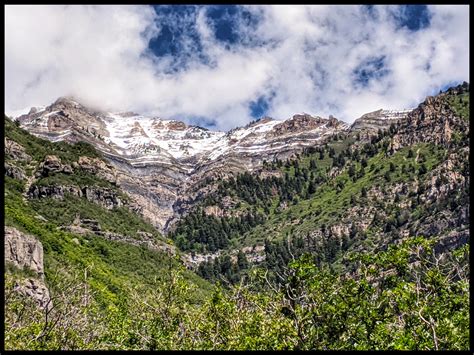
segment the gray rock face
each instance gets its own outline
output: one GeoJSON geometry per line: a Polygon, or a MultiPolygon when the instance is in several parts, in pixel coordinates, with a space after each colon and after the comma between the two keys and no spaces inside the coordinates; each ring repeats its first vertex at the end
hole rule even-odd
{"type": "Polygon", "coordinates": [[[377,133],[379,129],[384,130],[388,130],[391,124],[395,124],[406,118],[413,110],[412,109],[402,110],[385,110],[382,109],[365,114],[356,120],[355,120],[351,127],[351,131],[357,131],[368,136],[372,135],[377,133]]]}
{"type": "Polygon", "coordinates": [[[51,301],[49,290],[45,284],[42,280],[32,278],[28,278],[28,279],[17,281],[15,285],[14,290],[22,294],[33,298],[40,308],[46,308],[50,309],[53,305],[51,301]]]}
{"type": "Polygon", "coordinates": [[[35,238],[29,235],[22,233],[14,228],[5,226],[5,238],[4,242],[5,260],[12,263],[17,267],[21,269],[28,268],[37,273],[40,278],[44,278],[43,255],[43,248],[41,243],[35,238]]]}
{"type": "Polygon", "coordinates": [[[120,207],[124,205],[122,201],[114,191],[106,188],[89,187],[85,187],[82,191],[87,200],[91,201],[104,207],[108,209],[112,209],[118,207],[120,207]]]}
{"type": "Polygon", "coordinates": [[[104,162],[103,160],[96,158],[92,158],[85,156],[80,156],[77,163],[73,163],[74,168],[79,168],[89,173],[95,174],[100,177],[114,184],[117,184],[117,173],[113,166],[104,162]]]}
{"type": "Polygon", "coordinates": [[[32,185],[28,192],[28,198],[44,198],[49,197],[60,200],[64,199],[64,193],[68,192],[77,197],[82,197],[83,193],[79,187],[73,186],[44,186],[32,185]]]}
{"type": "Polygon", "coordinates": [[[15,142],[5,137],[4,144],[5,142],[5,153],[7,157],[9,157],[14,160],[24,161],[29,162],[33,158],[26,153],[24,148],[22,146],[15,142]]]}
{"type": "Polygon", "coordinates": [[[464,131],[468,136],[469,132],[469,123],[458,116],[450,107],[445,100],[446,93],[433,97],[430,96],[406,117],[401,123],[397,133],[392,139],[390,146],[390,151],[394,152],[405,146],[412,145],[422,142],[426,142],[433,143],[437,145],[449,146],[453,138],[453,131],[464,131]]]}
{"type": "Polygon", "coordinates": [[[63,185],[44,186],[32,185],[28,192],[28,198],[45,198],[50,197],[56,199],[63,200],[66,192],[78,197],[84,197],[89,201],[100,205],[108,209],[124,206],[125,204],[115,191],[111,189],[92,186],[87,186],[82,189],[76,186],[61,186],[63,185]]]}
{"type": "Polygon", "coordinates": [[[40,308],[52,307],[49,290],[45,284],[44,279],[43,248],[41,243],[34,237],[23,233],[12,227],[4,226],[5,235],[4,244],[5,262],[8,262],[21,269],[27,268],[36,273],[37,278],[29,278],[16,281],[14,289],[18,292],[29,297],[33,298],[40,308]]]}
{"type": "Polygon", "coordinates": [[[25,172],[20,168],[9,164],[5,162],[4,164],[5,174],[5,175],[17,180],[24,180],[26,177],[25,172]]]}
{"type": "Polygon", "coordinates": [[[81,227],[89,229],[92,231],[96,232],[101,231],[101,227],[98,221],[90,219],[81,219],[80,222],[81,227]]]}
{"type": "Polygon", "coordinates": [[[54,155],[47,155],[44,160],[39,166],[38,170],[36,173],[36,177],[42,177],[40,176],[46,177],[51,175],[55,173],[62,173],[71,174],[73,171],[71,166],[66,164],[62,164],[60,158],[54,155]]]}

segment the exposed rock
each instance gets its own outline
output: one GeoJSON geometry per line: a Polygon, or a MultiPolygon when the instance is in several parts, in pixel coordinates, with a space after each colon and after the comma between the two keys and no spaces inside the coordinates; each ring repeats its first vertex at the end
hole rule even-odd
{"type": "Polygon", "coordinates": [[[242,215],[244,211],[235,210],[234,207],[236,206],[237,202],[233,200],[230,196],[224,196],[218,205],[205,206],[204,213],[207,215],[213,215],[217,217],[233,217],[242,215]]]}
{"type": "Polygon", "coordinates": [[[33,298],[40,308],[46,308],[50,309],[54,306],[51,301],[49,290],[45,284],[43,280],[39,279],[30,278],[21,280],[15,282],[14,290],[26,296],[33,298]]]}
{"type": "Polygon", "coordinates": [[[90,230],[94,232],[98,232],[101,231],[101,227],[98,221],[91,219],[81,219],[80,222],[81,226],[90,230]]]}
{"type": "Polygon", "coordinates": [[[19,144],[5,137],[4,144],[5,142],[5,153],[6,155],[14,160],[30,162],[32,160],[31,156],[26,153],[24,148],[19,144]]]}
{"type": "Polygon", "coordinates": [[[29,198],[45,198],[49,197],[60,200],[64,199],[64,195],[66,192],[78,197],[82,197],[83,193],[79,187],[75,186],[45,186],[33,185],[29,188],[28,195],[29,198]]]}
{"type": "Polygon", "coordinates": [[[83,187],[82,191],[87,200],[91,201],[104,207],[108,209],[112,209],[114,208],[124,206],[123,202],[116,192],[112,190],[107,188],[89,187],[83,187]]]}
{"type": "Polygon", "coordinates": [[[145,132],[143,128],[140,124],[139,122],[135,122],[132,129],[129,131],[130,135],[136,135],[144,137],[148,137],[148,136],[145,132]]]}
{"type": "Polygon", "coordinates": [[[435,246],[435,253],[441,253],[447,250],[453,250],[459,247],[468,243],[470,238],[470,234],[469,229],[467,229],[460,231],[451,231],[446,235],[440,238],[440,239],[435,246]]]}
{"type": "Polygon", "coordinates": [[[17,267],[21,269],[28,268],[37,273],[40,278],[44,278],[43,255],[43,248],[41,243],[34,237],[23,233],[12,227],[4,226],[5,239],[4,242],[5,260],[12,263],[17,267]]]}
{"type": "MultiPolygon", "coordinates": [[[[257,245],[250,247],[245,247],[241,249],[234,249],[230,250],[228,254],[230,256],[232,264],[237,262],[237,254],[242,251],[249,262],[254,263],[259,263],[265,260],[266,256],[265,253],[265,249],[264,245],[257,245]]],[[[196,269],[201,263],[206,262],[210,262],[223,255],[222,251],[219,250],[215,252],[203,254],[194,252],[190,253],[184,254],[181,259],[185,265],[189,269],[196,269]]]]}
{"type": "Polygon", "coordinates": [[[92,158],[85,156],[80,156],[77,163],[73,164],[74,167],[82,169],[90,173],[95,174],[100,177],[114,184],[117,184],[117,173],[112,165],[108,164],[102,160],[98,158],[92,158]]]}
{"type": "MultiPolygon", "coordinates": [[[[446,92],[435,97],[430,96],[414,110],[408,114],[406,118],[400,121],[400,125],[395,136],[393,137],[389,148],[392,153],[403,147],[422,142],[427,142],[439,145],[448,146],[453,138],[453,131],[455,130],[463,132],[468,135],[469,133],[469,123],[456,115],[452,110],[446,100],[446,92]]],[[[453,90],[463,90],[458,88],[453,90]]]]}
{"type": "Polygon", "coordinates": [[[64,185],[41,186],[37,185],[33,185],[29,188],[28,195],[29,198],[45,198],[49,197],[61,200],[65,197],[66,192],[78,197],[84,197],[89,201],[97,204],[109,209],[124,206],[124,203],[116,191],[106,188],[91,186],[86,186],[82,189],[76,186],[64,185]]]}
{"type": "Polygon", "coordinates": [[[380,109],[363,115],[359,118],[355,120],[351,127],[351,131],[356,131],[360,133],[362,139],[368,139],[372,134],[377,134],[379,130],[388,130],[392,124],[396,124],[407,117],[408,114],[413,111],[413,109],[397,110],[386,110],[380,109]]]}
{"type": "Polygon", "coordinates": [[[26,179],[26,176],[24,171],[20,168],[13,165],[11,165],[6,162],[4,163],[5,175],[17,180],[22,180],[26,179]]]}
{"type": "Polygon", "coordinates": [[[178,121],[173,120],[173,121],[168,122],[166,126],[167,126],[168,129],[173,130],[184,130],[188,127],[187,126],[184,122],[178,121]]]}
{"type": "Polygon", "coordinates": [[[62,171],[63,167],[61,163],[61,159],[58,157],[54,155],[48,155],[40,165],[40,169],[44,170],[43,171],[43,176],[47,176],[51,173],[54,172],[58,172],[62,171]]]}
{"type": "Polygon", "coordinates": [[[330,123],[334,126],[334,119],[330,120],[319,117],[314,117],[310,115],[306,114],[297,114],[290,119],[278,124],[274,127],[274,131],[277,135],[290,132],[299,132],[305,130],[309,130],[317,128],[324,124],[330,123]]]}
{"type": "Polygon", "coordinates": [[[33,298],[40,308],[48,307],[52,307],[49,291],[44,282],[43,248],[41,243],[37,239],[30,235],[25,234],[12,227],[4,226],[5,236],[4,244],[5,262],[11,263],[16,267],[20,269],[29,269],[36,273],[37,278],[18,279],[15,283],[14,290],[22,294],[33,298]]]}
{"type": "Polygon", "coordinates": [[[142,240],[152,240],[153,238],[153,234],[148,232],[140,231],[138,231],[137,234],[142,240]]]}
{"type": "Polygon", "coordinates": [[[55,173],[62,173],[71,174],[73,171],[71,166],[67,164],[62,164],[60,158],[54,155],[49,155],[45,157],[44,162],[41,162],[35,175],[37,177],[46,177],[51,175],[55,173]]]}
{"type": "Polygon", "coordinates": [[[259,263],[265,260],[266,257],[265,252],[265,246],[263,245],[256,245],[252,247],[246,247],[242,248],[242,251],[245,255],[248,261],[252,263],[259,263]]]}

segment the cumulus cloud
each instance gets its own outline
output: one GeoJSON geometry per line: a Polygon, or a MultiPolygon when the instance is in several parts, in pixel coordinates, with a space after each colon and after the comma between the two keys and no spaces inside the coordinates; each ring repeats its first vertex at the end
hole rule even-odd
{"type": "Polygon", "coordinates": [[[8,5],[5,9],[5,99],[7,112],[31,106],[49,104],[59,96],[72,95],[88,104],[110,110],[129,110],[213,126],[225,130],[251,121],[251,103],[263,98],[267,99],[268,115],[281,120],[301,111],[324,116],[331,114],[350,123],[365,112],[383,108],[401,108],[412,107],[447,84],[469,79],[469,12],[467,6],[428,6],[429,24],[414,32],[399,22],[405,9],[397,6],[329,6],[251,5],[238,8],[257,19],[251,26],[245,16],[235,16],[232,27],[237,39],[230,43],[217,38],[208,7],[194,7],[192,12],[171,15],[157,13],[149,6],[44,6],[8,5]],[[173,22],[183,29],[179,41],[179,53],[156,56],[149,47],[150,41],[173,22]]]}

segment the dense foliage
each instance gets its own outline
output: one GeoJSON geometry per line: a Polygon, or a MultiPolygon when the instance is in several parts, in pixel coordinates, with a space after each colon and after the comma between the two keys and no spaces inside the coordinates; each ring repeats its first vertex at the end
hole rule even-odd
{"type": "Polygon", "coordinates": [[[410,238],[401,244],[374,255],[356,254],[347,256],[358,265],[350,275],[340,275],[326,267],[317,267],[309,254],[293,260],[276,287],[269,282],[263,269],[253,269],[246,281],[227,291],[218,285],[199,308],[188,302],[189,297],[194,291],[193,286],[182,276],[183,270],[173,268],[156,280],[152,287],[128,289],[124,306],[101,309],[94,301],[93,292],[87,287],[84,278],[78,275],[67,283],[58,278],[51,280],[58,283],[52,310],[42,311],[13,291],[13,279],[6,277],[6,349],[132,349],[143,350],[166,349],[222,349],[227,350],[300,349],[409,349],[424,350],[467,349],[469,345],[469,255],[467,246],[444,257],[434,254],[431,242],[422,238],[410,238]]]}

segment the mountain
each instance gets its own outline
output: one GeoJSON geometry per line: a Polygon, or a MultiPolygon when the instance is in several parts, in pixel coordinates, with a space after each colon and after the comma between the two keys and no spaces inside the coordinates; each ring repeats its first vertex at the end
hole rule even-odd
{"type": "MultiPolygon", "coordinates": [[[[115,113],[98,111],[84,106],[72,98],[60,98],[50,106],[31,109],[29,113],[15,118],[19,125],[35,135],[52,141],[85,142],[93,145],[107,160],[108,168],[102,167],[101,173],[112,177],[111,181],[122,189],[128,197],[130,206],[161,231],[175,236],[186,217],[204,208],[206,214],[227,218],[243,215],[241,205],[247,203],[251,206],[255,203],[253,196],[247,202],[230,194],[226,196],[222,191],[228,189],[227,182],[239,181],[239,177],[249,173],[266,183],[271,180],[277,189],[295,179],[298,187],[290,193],[307,200],[312,191],[329,179],[337,178],[350,168],[351,179],[362,174],[353,172],[379,163],[370,163],[380,151],[388,149],[388,154],[397,156],[397,152],[409,146],[416,151],[415,164],[403,169],[418,169],[420,150],[424,160],[454,139],[458,144],[468,128],[453,109],[457,97],[465,97],[470,87],[462,85],[435,97],[429,97],[416,108],[407,110],[379,110],[365,114],[349,125],[331,116],[326,118],[301,113],[280,122],[267,117],[227,132],[216,132],[174,120],[142,116],[132,112],[115,113]],[[276,167],[275,162],[287,159],[285,169],[276,167]],[[297,169],[290,166],[296,161],[304,166],[297,169]],[[313,162],[316,168],[308,165],[316,154],[318,158],[313,162]],[[364,156],[364,166],[360,167],[360,155],[364,156]],[[317,160],[321,160],[324,169],[320,169],[317,160]],[[320,159],[325,153],[329,157],[320,159]],[[301,195],[306,188],[306,195],[301,195]]],[[[357,226],[353,222],[361,217],[351,213],[345,217],[345,222],[331,227],[346,233],[357,226]]],[[[281,191],[265,198],[273,201],[278,197],[277,210],[287,209],[292,199],[281,195],[281,191]]],[[[413,182],[406,181],[395,187],[409,192],[420,187],[420,182],[409,174],[413,182]]],[[[366,187],[370,193],[378,184],[367,180],[366,187]]],[[[451,158],[448,165],[449,169],[460,163],[455,161],[462,158],[451,158]]],[[[368,216],[372,215],[364,205],[359,212],[368,216]]],[[[271,214],[267,200],[264,215],[271,214]]],[[[361,225],[370,225],[370,220],[364,220],[361,225]]],[[[236,191],[242,188],[238,183],[233,187],[236,191]]],[[[263,194],[259,191],[252,191],[258,196],[263,194]]],[[[269,230],[281,229],[272,225],[269,230]]],[[[436,165],[441,159],[436,155],[436,165]]],[[[431,175],[439,174],[436,169],[431,175]]],[[[190,241],[189,236],[181,236],[190,241]]]]}
{"type": "MultiPolygon", "coordinates": [[[[127,258],[145,248],[147,253],[157,260],[175,256],[179,258],[179,251],[155,228],[136,213],[136,208],[127,195],[117,184],[117,173],[90,144],[82,142],[71,144],[60,142],[53,143],[31,135],[5,117],[5,160],[4,164],[5,178],[5,195],[6,225],[11,226],[5,241],[11,241],[12,246],[8,248],[10,255],[9,259],[16,265],[31,264],[51,275],[51,268],[57,263],[64,263],[77,268],[77,257],[81,254],[82,263],[100,256],[107,257],[109,250],[128,249],[127,258]],[[28,256],[28,245],[35,245],[34,234],[38,239],[38,256],[28,256]],[[48,266],[43,268],[43,247],[47,252],[48,266]],[[100,238],[103,242],[91,242],[90,235],[100,238]],[[98,253],[97,247],[103,251],[98,253]]],[[[111,267],[97,260],[93,262],[100,265],[106,269],[111,267]]],[[[152,269],[159,270],[160,264],[156,264],[152,269]]],[[[100,280],[107,285],[111,285],[110,281],[100,280]]]]}
{"type": "Polygon", "coordinates": [[[335,119],[299,114],[280,122],[267,117],[227,132],[214,132],[177,121],[146,117],[131,112],[107,113],[85,107],[72,98],[61,98],[48,107],[34,108],[14,121],[5,117],[5,315],[6,343],[9,349],[365,349],[467,349],[469,342],[469,258],[470,212],[469,84],[465,83],[423,101],[414,110],[379,110],[362,116],[350,125],[335,119]]]}
{"type": "MultiPolygon", "coordinates": [[[[309,251],[316,255],[320,262],[343,263],[342,257],[349,251],[376,252],[411,235],[422,235],[436,241],[436,251],[455,250],[469,242],[469,114],[467,109],[469,102],[469,87],[465,85],[450,89],[435,97],[429,97],[414,110],[399,115],[400,120],[388,122],[385,117],[379,118],[377,126],[361,128],[368,117],[374,122],[374,115],[364,115],[347,130],[318,145],[308,148],[284,161],[278,159],[268,162],[251,174],[244,172],[229,180],[213,182],[218,186],[207,192],[174,227],[169,234],[181,249],[195,251],[195,264],[199,266],[201,275],[213,279],[223,274],[219,264],[202,261],[219,259],[220,264],[228,256],[235,262],[239,252],[269,269],[287,265],[293,254],[297,256],[309,251]],[[368,135],[360,134],[363,129],[368,135]]],[[[237,269],[232,278],[236,280],[237,269]]]]}
{"type": "Polygon", "coordinates": [[[132,198],[137,206],[141,206],[141,214],[162,231],[166,231],[170,223],[178,218],[183,207],[175,205],[179,199],[192,193],[193,188],[209,177],[223,177],[229,174],[251,170],[260,165],[263,160],[286,157],[306,147],[323,141],[334,134],[348,129],[348,125],[332,117],[328,119],[302,114],[281,122],[267,118],[251,123],[245,127],[237,128],[226,133],[210,131],[200,127],[187,125],[183,122],[143,116],[131,112],[113,113],[95,111],[82,105],[71,98],[59,98],[56,102],[42,109],[32,108],[29,113],[15,118],[22,128],[26,129],[34,135],[53,141],[77,142],[81,141],[90,143],[104,155],[117,171],[117,182],[132,198]]]}

